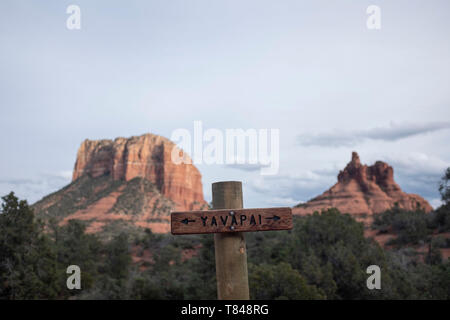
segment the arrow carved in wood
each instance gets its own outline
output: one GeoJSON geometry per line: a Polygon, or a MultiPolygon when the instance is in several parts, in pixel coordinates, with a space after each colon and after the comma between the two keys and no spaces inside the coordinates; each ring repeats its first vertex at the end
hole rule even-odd
{"type": "Polygon", "coordinates": [[[186,219],[181,220],[181,223],[186,224],[186,225],[190,222],[195,222],[195,220],[189,220],[188,218],[184,218],[186,219]]]}
{"type": "Polygon", "coordinates": [[[276,215],[272,216],[274,217],[269,217],[265,219],[270,220],[276,221],[280,220],[280,217],[276,215]]]}

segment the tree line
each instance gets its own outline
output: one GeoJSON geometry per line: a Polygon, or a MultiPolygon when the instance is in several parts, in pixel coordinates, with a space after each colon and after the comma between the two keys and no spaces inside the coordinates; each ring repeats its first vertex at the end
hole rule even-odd
{"type": "MultiPolygon", "coordinates": [[[[248,259],[250,295],[252,299],[450,299],[450,262],[443,259],[439,249],[450,247],[449,239],[438,235],[450,232],[450,167],[442,179],[439,190],[444,204],[428,215],[421,210],[405,211],[397,207],[375,216],[373,226],[379,233],[392,232],[397,235],[387,251],[372,239],[364,237],[364,226],[349,215],[332,209],[304,217],[294,217],[294,229],[287,231],[246,233],[248,259]],[[366,285],[367,274],[366,270],[369,265],[378,265],[381,270],[381,290],[369,290],[366,285]],[[423,260],[420,255],[413,247],[419,244],[425,244],[429,247],[423,260]]],[[[101,241],[96,234],[87,234],[85,223],[73,219],[61,227],[53,220],[45,225],[36,219],[32,210],[25,200],[19,200],[13,192],[2,198],[0,217],[0,299],[216,299],[215,261],[213,237],[209,235],[174,236],[167,234],[153,234],[149,229],[142,235],[120,233],[109,242],[101,241]],[[69,290],[66,285],[68,265],[78,265],[81,270],[81,290],[69,290]],[[133,263],[133,255],[138,257],[146,252],[151,253],[151,259],[140,264],[133,263]],[[183,254],[187,249],[194,253],[193,257],[183,258],[183,254]]]]}

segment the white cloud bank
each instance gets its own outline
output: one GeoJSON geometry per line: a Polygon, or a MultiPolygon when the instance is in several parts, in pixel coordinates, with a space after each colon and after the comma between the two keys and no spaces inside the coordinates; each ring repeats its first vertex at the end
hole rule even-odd
{"type": "Polygon", "coordinates": [[[302,134],[297,137],[298,144],[302,146],[313,146],[330,147],[353,146],[361,143],[367,140],[396,141],[402,139],[447,129],[450,129],[450,122],[446,121],[440,122],[416,123],[399,123],[391,122],[388,126],[369,128],[371,129],[349,130],[335,129],[329,132],[310,134],[302,134]]]}

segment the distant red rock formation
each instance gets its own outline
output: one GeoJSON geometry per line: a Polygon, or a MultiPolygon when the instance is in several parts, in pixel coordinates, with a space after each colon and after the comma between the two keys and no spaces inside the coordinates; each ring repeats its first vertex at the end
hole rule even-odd
{"type": "Polygon", "coordinates": [[[105,239],[123,231],[128,232],[135,230],[148,228],[157,233],[165,233],[170,231],[170,211],[175,210],[198,210],[207,209],[207,204],[204,200],[200,172],[193,164],[174,164],[171,159],[171,154],[175,144],[163,137],[151,134],[146,134],[138,137],[120,138],[113,140],[84,141],[79,148],[71,184],[45,197],[33,205],[36,215],[44,221],[55,219],[62,226],[72,219],[85,221],[87,225],[86,231],[90,233],[101,233],[105,239]]]}
{"type": "Polygon", "coordinates": [[[197,168],[191,164],[174,164],[171,160],[171,153],[175,144],[166,138],[151,134],[146,134],[138,137],[124,138],[117,138],[113,140],[85,140],[79,148],[73,174],[73,181],[86,174],[94,178],[109,174],[115,180],[122,180],[129,181],[136,177],[145,178],[155,184],[162,195],[175,202],[179,210],[192,210],[198,202],[204,204],[201,175],[197,168]]]}
{"type": "Polygon", "coordinates": [[[293,214],[308,214],[328,208],[335,207],[343,213],[347,213],[355,215],[380,213],[391,208],[396,204],[401,208],[408,210],[413,210],[420,208],[427,212],[433,210],[428,202],[420,196],[415,194],[408,194],[402,191],[399,185],[394,181],[393,172],[393,168],[383,161],[377,161],[373,166],[362,165],[357,152],[352,152],[352,159],[343,170],[338,173],[338,182],[328,190],[321,195],[293,209],[293,214]]]}

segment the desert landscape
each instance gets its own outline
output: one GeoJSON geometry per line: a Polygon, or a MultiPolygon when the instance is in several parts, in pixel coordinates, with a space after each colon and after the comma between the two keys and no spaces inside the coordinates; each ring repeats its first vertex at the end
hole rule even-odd
{"type": "MultiPolygon", "coordinates": [[[[0,300],[110,300],[140,300],[148,317],[162,310],[165,318],[205,317],[218,319],[259,312],[267,318],[284,318],[278,313],[290,306],[299,316],[308,300],[450,300],[450,95],[450,26],[450,1],[379,0],[376,4],[358,1],[183,0],[114,2],[74,0],[69,3],[58,1],[4,0],[0,1],[0,219],[0,300]],[[224,307],[229,299],[237,304],[224,307]]],[[[436,310],[414,302],[401,309],[436,310]]],[[[312,315],[333,308],[312,303],[312,315]]],[[[348,304],[334,303],[349,316],[348,304]]],[[[32,309],[12,304],[14,311],[32,309]]],[[[94,308],[102,312],[110,306],[94,308]]]]}
{"type": "MultiPolygon", "coordinates": [[[[207,210],[211,208],[204,199],[201,174],[194,164],[173,164],[169,155],[176,144],[165,138],[151,133],[139,136],[96,141],[84,140],[78,150],[71,183],[38,201],[30,207],[34,219],[42,222],[42,236],[53,240],[62,259],[76,260],[96,278],[85,284],[88,289],[75,297],[83,299],[100,298],[120,298],[102,287],[111,281],[120,286],[121,281],[145,281],[141,289],[133,288],[126,290],[125,297],[159,299],[184,297],[193,299],[214,297],[214,277],[210,270],[209,286],[197,288],[186,297],[182,295],[171,296],[161,284],[167,272],[176,280],[179,271],[192,273],[187,282],[192,286],[197,273],[201,276],[203,268],[212,263],[211,238],[206,235],[174,236],[170,234],[170,213],[181,210],[207,210]],[[112,263],[116,258],[123,262],[119,280],[107,271],[103,276],[101,271],[103,263],[112,263]],[[64,244],[74,237],[78,244],[67,252],[64,244]],[[99,258],[100,251],[109,258],[99,258]],[[89,256],[94,260],[89,265],[89,256]]],[[[448,221],[448,204],[434,210],[421,195],[404,193],[394,179],[394,168],[381,160],[370,166],[362,164],[357,153],[353,152],[349,163],[337,173],[337,182],[322,194],[293,207],[294,230],[277,233],[251,233],[247,235],[250,269],[257,273],[269,271],[252,264],[261,261],[281,261],[271,266],[288,274],[298,272],[308,279],[308,284],[297,284],[308,296],[294,295],[289,298],[335,299],[353,297],[339,292],[339,284],[333,279],[340,265],[329,264],[334,250],[339,246],[355,259],[375,259],[391,266],[385,267],[393,273],[399,272],[393,258],[406,260],[411,269],[407,274],[423,272],[424,265],[434,268],[450,258],[450,235],[448,221]],[[335,268],[327,285],[312,278],[308,270],[323,250],[328,253],[321,257],[320,272],[330,272],[329,268],[335,268]],[[381,250],[382,255],[364,256],[371,250],[381,250]],[[315,247],[313,258],[307,252],[315,247]],[[326,287],[332,283],[336,286],[334,290],[326,287]],[[291,269],[300,261],[299,269],[291,269]],[[299,244],[296,237],[304,237],[299,244]]],[[[406,297],[394,287],[403,283],[402,279],[397,285],[394,280],[387,296],[380,293],[379,298],[406,297]]],[[[261,284],[250,278],[251,283],[260,290],[252,294],[270,299],[270,288],[260,289],[261,284]]],[[[421,293],[412,289],[406,293],[418,297],[421,293]]],[[[14,195],[4,198],[4,202],[14,201],[14,195]]],[[[169,289],[176,285],[175,280],[169,280],[169,289]]],[[[71,293],[59,292],[64,296],[71,293]]]]}

